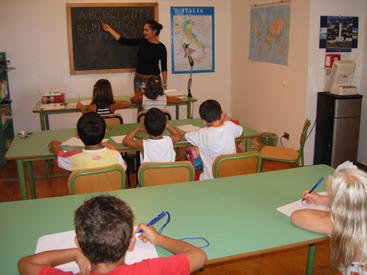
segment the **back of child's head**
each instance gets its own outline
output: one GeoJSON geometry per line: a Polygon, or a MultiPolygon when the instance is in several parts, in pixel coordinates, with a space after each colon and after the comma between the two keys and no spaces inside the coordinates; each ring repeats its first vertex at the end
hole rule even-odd
{"type": "Polygon", "coordinates": [[[113,104],[114,104],[114,99],[110,82],[106,79],[99,79],[95,84],[93,90],[93,95],[92,104],[97,104],[98,106],[105,107],[109,106],[113,104]]]}
{"type": "Polygon", "coordinates": [[[362,257],[361,262],[367,262],[367,174],[356,168],[348,168],[337,172],[328,178],[331,217],[333,221],[333,229],[330,241],[330,261],[332,266],[339,269],[348,267],[356,258],[358,253],[362,251],[362,257]]]}
{"type": "Polygon", "coordinates": [[[102,142],[106,132],[106,125],[105,121],[101,116],[96,113],[92,112],[87,112],[80,117],[77,123],[77,131],[80,138],[85,145],[96,145],[102,142]]]}
{"type": "Polygon", "coordinates": [[[133,230],[133,220],[134,216],[132,211],[128,205],[123,201],[115,197],[111,196],[101,195],[88,200],[76,210],[74,219],[76,235],[78,240],[79,245],[84,255],[93,263],[112,263],[117,261],[123,257],[128,249],[133,230]]]}
{"type": "Polygon", "coordinates": [[[146,85],[145,92],[146,93],[144,93],[147,98],[154,100],[156,100],[159,95],[164,95],[164,92],[162,86],[161,80],[159,76],[151,76],[147,78],[145,85],[146,85]]]}
{"type": "Polygon", "coordinates": [[[202,119],[209,123],[214,122],[221,119],[222,110],[220,104],[215,100],[210,99],[205,101],[200,105],[199,112],[201,119],[202,119]]]}
{"type": "Polygon", "coordinates": [[[155,136],[159,136],[162,134],[166,127],[167,118],[163,111],[157,108],[150,108],[146,113],[144,121],[144,125],[146,130],[149,135],[155,136]]]}

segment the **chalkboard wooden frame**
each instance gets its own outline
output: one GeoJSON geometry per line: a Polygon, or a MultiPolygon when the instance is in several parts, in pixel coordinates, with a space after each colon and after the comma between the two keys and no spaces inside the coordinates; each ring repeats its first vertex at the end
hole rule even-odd
{"type": "MultiPolygon", "coordinates": [[[[119,44],[109,33],[102,30],[99,17],[106,23],[113,27],[110,23],[112,17],[116,24],[125,24],[126,18],[131,18],[135,17],[135,21],[139,17],[139,24],[141,27],[141,22],[145,22],[151,19],[158,21],[158,3],[152,3],[66,3],[67,13],[68,42],[70,73],[72,75],[93,74],[108,73],[135,72],[135,65],[133,68],[134,58],[137,60],[137,47],[130,47],[119,44]],[[92,67],[96,64],[104,66],[99,63],[107,62],[108,57],[103,56],[103,52],[108,52],[110,57],[114,55],[122,59],[131,59],[128,65],[114,64],[119,67],[107,68],[98,68],[92,67]],[[83,37],[85,44],[86,37],[92,37],[97,40],[89,42],[88,47],[82,49],[82,53],[78,52],[78,43],[80,43],[75,35],[73,36],[73,29],[75,34],[77,30],[82,32],[78,37],[83,37]],[[101,62],[93,64],[87,64],[81,60],[88,58],[80,56],[90,48],[96,48],[93,54],[89,53],[89,56],[95,57],[98,53],[101,62]],[[97,15],[96,11],[94,15],[89,17],[85,12],[81,13],[86,16],[78,17],[87,20],[85,24],[76,24],[75,11],[79,10],[81,12],[89,9],[92,11],[98,9],[101,15],[97,15]],[[104,41],[115,47],[121,48],[118,53],[110,48],[100,51],[101,48],[95,47],[93,43],[104,43],[104,41]],[[141,13],[138,15],[136,9],[146,10],[150,17],[151,8],[154,13],[154,18],[142,18],[141,13]],[[90,18],[94,18],[92,28],[99,31],[99,40],[90,34],[90,23],[90,18]],[[119,10],[119,16],[115,12],[113,18],[112,15],[112,10],[119,10]],[[84,31],[89,32],[86,36],[84,31]],[[124,14],[125,10],[129,15],[124,14]],[[111,18],[109,13],[111,10],[111,18]]],[[[131,38],[135,37],[125,33],[123,37],[131,38]]],[[[139,37],[142,37],[142,31],[139,37]]],[[[115,29],[118,34],[119,31],[115,29]]]]}

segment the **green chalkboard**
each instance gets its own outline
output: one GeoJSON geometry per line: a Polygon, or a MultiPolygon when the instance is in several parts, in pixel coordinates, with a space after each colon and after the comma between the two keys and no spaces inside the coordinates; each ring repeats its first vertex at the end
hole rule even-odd
{"type": "Polygon", "coordinates": [[[158,3],[153,3],[67,3],[68,38],[69,52],[70,74],[92,74],[122,72],[130,72],[135,70],[137,62],[137,47],[126,46],[119,43],[107,32],[102,29],[102,22],[107,24],[125,38],[136,38],[143,37],[143,31],[145,22],[152,19],[158,20],[158,3]]]}

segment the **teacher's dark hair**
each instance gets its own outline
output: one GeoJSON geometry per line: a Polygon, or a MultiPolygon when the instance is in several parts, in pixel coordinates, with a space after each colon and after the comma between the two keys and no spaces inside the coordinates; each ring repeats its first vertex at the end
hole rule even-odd
{"type": "Polygon", "coordinates": [[[150,20],[145,23],[148,24],[153,31],[155,30],[156,31],[156,35],[159,35],[161,29],[163,29],[163,26],[161,24],[154,20],[150,20]]]}

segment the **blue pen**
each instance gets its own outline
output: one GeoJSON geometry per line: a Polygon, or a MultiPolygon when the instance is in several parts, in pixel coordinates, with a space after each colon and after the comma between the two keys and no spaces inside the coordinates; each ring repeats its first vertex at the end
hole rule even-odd
{"type": "MultiPolygon", "coordinates": [[[[323,181],[324,177],[322,177],[315,185],[309,192],[310,193],[312,193],[317,186],[323,181]]],[[[303,202],[305,199],[304,198],[300,201],[303,202]]]]}
{"type": "MultiPolygon", "coordinates": [[[[67,147],[67,145],[61,144],[58,146],[63,147],[67,147]]],[[[47,147],[50,145],[46,144],[46,148],[47,147]]]]}
{"type": "MultiPolygon", "coordinates": [[[[151,226],[158,221],[164,216],[168,213],[164,211],[164,212],[161,213],[146,225],[149,226],[147,227],[151,226]]],[[[142,231],[144,230],[142,230],[138,231],[135,235],[135,237],[137,237],[144,232],[142,231]]]]}

